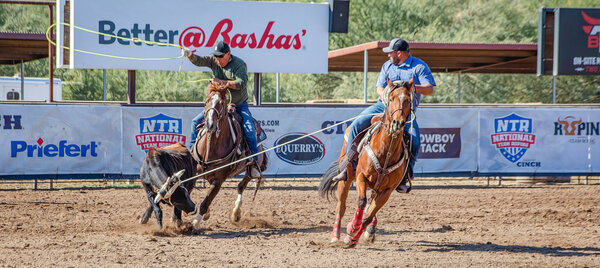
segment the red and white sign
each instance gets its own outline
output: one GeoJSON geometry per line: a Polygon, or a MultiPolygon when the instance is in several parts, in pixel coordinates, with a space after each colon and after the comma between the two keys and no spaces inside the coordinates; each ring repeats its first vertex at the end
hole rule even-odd
{"type": "MultiPolygon", "coordinates": [[[[179,46],[185,47],[199,55],[210,54],[216,42],[223,41],[230,44],[232,53],[245,61],[249,72],[312,73],[327,73],[329,7],[328,3],[318,4],[262,2],[228,1],[203,1],[175,0],[171,1],[145,0],[123,1],[119,0],[85,1],[71,0],[71,49],[70,56],[71,68],[123,69],[138,70],[178,70],[183,59],[149,60],[130,59],[135,58],[147,59],[152,58],[175,58],[181,55],[179,46]],[[76,27],[87,29],[98,33],[82,30],[76,27]],[[96,53],[91,54],[75,50],[96,53]]],[[[186,60],[182,68],[186,71],[201,70],[186,60]]]]}

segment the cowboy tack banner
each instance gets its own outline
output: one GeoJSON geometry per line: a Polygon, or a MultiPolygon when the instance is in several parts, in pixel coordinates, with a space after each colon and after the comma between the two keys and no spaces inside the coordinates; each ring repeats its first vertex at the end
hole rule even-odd
{"type": "Polygon", "coordinates": [[[0,104],[0,163],[0,175],[67,174],[91,174],[120,173],[122,161],[121,138],[121,106],[63,105],[34,105],[0,104]]]}
{"type": "Polygon", "coordinates": [[[563,109],[535,108],[499,108],[497,109],[480,109],[479,162],[479,172],[486,173],[510,173],[514,174],[598,172],[600,168],[600,135],[600,109],[579,109],[575,108],[563,109]]]}
{"type": "MultiPolygon", "coordinates": [[[[200,68],[181,58],[173,59],[182,55],[179,46],[185,47],[200,55],[211,53],[215,44],[220,40],[230,44],[232,54],[242,58],[247,64],[249,72],[310,73],[327,73],[329,7],[328,3],[297,3],[238,1],[144,0],[110,0],[96,1],[70,0],[70,44],[63,44],[70,47],[69,67],[75,68],[147,70],[178,70],[183,61],[182,71],[199,70],[209,71],[209,68],[200,68]],[[163,60],[147,60],[150,58],[166,58],[163,60]],[[165,45],[163,43],[178,45],[177,47],[165,45]]],[[[62,7],[59,11],[58,18],[64,18],[62,7]]]]}
{"type": "Polygon", "coordinates": [[[470,172],[477,169],[477,145],[476,141],[478,136],[478,118],[479,114],[477,109],[467,108],[419,108],[417,111],[417,119],[420,130],[420,146],[418,158],[414,168],[415,174],[424,173],[443,173],[452,170],[455,172],[470,172]]]}

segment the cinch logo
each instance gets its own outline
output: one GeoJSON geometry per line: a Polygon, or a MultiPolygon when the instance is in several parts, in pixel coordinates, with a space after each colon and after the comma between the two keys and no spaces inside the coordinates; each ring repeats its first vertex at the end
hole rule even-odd
{"type": "Polygon", "coordinates": [[[523,117],[522,117],[514,113],[502,118],[495,118],[494,121],[495,134],[491,134],[491,143],[496,146],[496,147],[506,159],[514,163],[520,159],[531,145],[535,143],[535,136],[532,132],[532,119],[523,117]]]}
{"type": "MultiPolygon", "coordinates": [[[[309,135],[293,142],[277,148],[275,153],[282,161],[295,165],[309,165],[320,161],[325,155],[325,146],[318,138],[309,135]]],[[[306,133],[301,133],[289,133],[282,136],[274,142],[274,147],[296,139],[306,135],[306,133]]]]}
{"type": "Polygon", "coordinates": [[[0,117],[0,126],[4,126],[1,128],[6,129],[22,129],[21,120],[21,115],[3,115],[1,116],[0,117]]]}
{"type": "Polygon", "coordinates": [[[598,48],[600,53],[600,19],[594,18],[593,18],[588,15],[582,10],[581,12],[583,18],[587,23],[592,25],[586,25],[582,26],[585,33],[588,34],[587,47],[590,48],[598,48]]]}
{"type": "Polygon", "coordinates": [[[155,116],[147,118],[140,118],[140,135],[136,135],[136,142],[142,150],[146,151],[153,147],[161,147],[177,143],[185,144],[186,140],[186,136],[182,135],[182,120],[164,115],[161,113],[155,116]]]}
{"type": "MultiPolygon", "coordinates": [[[[345,133],[345,129],[350,126],[352,122],[347,122],[344,124],[337,125],[337,127],[335,128],[331,128],[323,131],[323,133],[328,135],[333,134],[338,134],[342,135],[345,133]]],[[[321,126],[322,130],[323,129],[328,127],[339,123],[343,121],[324,121],[321,126]]]]}
{"type": "Polygon", "coordinates": [[[559,116],[556,122],[554,122],[554,135],[567,135],[571,136],[578,135],[576,136],[587,135],[600,135],[600,122],[583,122],[582,117],[577,118],[573,116],[567,116],[562,119],[559,116]]]}
{"type": "MultiPolygon", "coordinates": [[[[233,48],[243,48],[258,49],[262,48],[273,49],[282,49],[286,50],[293,49],[298,50],[302,48],[301,37],[305,36],[307,32],[304,28],[299,33],[291,34],[284,34],[276,35],[271,32],[276,21],[269,21],[262,32],[262,34],[253,32],[247,33],[236,33],[233,29],[234,24],[231,19],[226,18],[218,22],[213,28],[208,39],[203,29],[199,27],[195,26],[188,27],[179,35],[179,31],[175,30],[153,29],[148,23],[141,29],[138,23],[134,23],[131,29],[125,28],[117,29],[115,23],[109,20],[102,20],[98,22],[98,31],[105,34],[114,35],[125,38],[137,38],[148,41],[174,44],[174,40],[179,36],[179,45],[185,47],[190,48],[211,47],[215,45],[217,39],[221,38],[233,48]]],[[[117,38],[100,34],[98,42],[105,45],[113,44],[115,41],[123,45],[130,45],[131,41],[117,38]]],[[[134,44],[139,46],[143,42],[134,42],[134,44]]]]}
{"type": "Polygon", "coordinates": [[[100,143],[93,141],[89,144],[83,144],[79,145],[75,144],[68,144],[66,140],[59,141],[58,145],[52,144],[44,144],[44,139],[39,138],[36,144],[29,144],[24,141],[11,141],[11,158],[15,158],[19,156],[20,153],[25,153],[27,158],[36,157],[87,157],[88,155],[92,157],[97,157],[96,149],[100,143]]]}

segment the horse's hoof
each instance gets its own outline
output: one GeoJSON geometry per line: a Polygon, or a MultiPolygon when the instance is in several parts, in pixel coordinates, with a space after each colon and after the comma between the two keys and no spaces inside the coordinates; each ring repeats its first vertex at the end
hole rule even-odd
{"type": "Polygon", "coordinates": [[[203,215],[198,214],[194,220],[193,220],[192,224],[194,229],[198,229],[200,224],[204,219],[203,215]]]}
{"type": "Polygon", "coordinates": [[[208,211],[203,215],[202,216],[202,220],[206,221],[207,220],[210,218],[210,210],[206,210],[208,211]]]}
{"type": "Polygon", "coordinates": [[[339,240],[339,238],[337,237],[332,237],[330,241],[330,243],[337,243],[339,240]]]}
{"type": "Polygon", "coordinates": [[[355,229],[352,224],[352,222],[349,222],[347,226],[346,232],[347,230],[347,235],[353,237],[355,236],[359,229],[360,228],[355,229]]]}
{"type": "Polygon", "coordinates": [[[141,217],[139,221],[139,224],[146,224],[148,222],[149,218],[150,217],[144,218],[145,217],[141,217]]]}
{"type": "Polygon", "coordinates": [[[241,209],[239,209],[235,211],[231,214],[231,218],[232,222],[238,222],[241,218],[241,209]]]}
{"type": "Polygon", "coordinates": [[[351,236],[347,235],[344,240],[344,243],[348,246],[354,246],[356,245],[358,241],[357,240],[353,240],[351,236]]]}
{"type": "Polygon", "coordinates": [[[375,228],[373,226],[369,225],[366,229],[364,233],[365,237],[365,240],[368,242],[374,242],[375,238],[375,228]]]}

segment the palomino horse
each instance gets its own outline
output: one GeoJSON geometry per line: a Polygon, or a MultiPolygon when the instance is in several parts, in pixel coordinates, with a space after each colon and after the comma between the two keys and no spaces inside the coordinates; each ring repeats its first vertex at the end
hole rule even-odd
{"type": "MultiPolygon", "coordinates": [[[[205,116],[203,129],[198,132],[200,136],[192,148],[192,154],[197,162],[197,170],[198,174],[225,166],[251,154],[246,142],[241,127],[242,118],[239,114],[229,111],[228,89],[224,85],[215,84],[211,82],[208,87],[208,93],[204,112],[205,116]]],[[[237,187],[238,195],[231,216],[231,221],[239,221],[241,217],[242,194],[248,183],[252,178],[250,174],[250,167],[246,165],[246,161],[241,161],[217,170],[203,176],[210,184],[208,194],[202,202],[199,211],[193,223],[196,229],[202,221],[210,218],[209,206],[219,191],[223,182],[227,179],[246,171],[245,175],[237,187]]],[[[259,154],[259,166],[262,172],[266,169],[267,159],[265,154],[259,154]]],[[[258,134],[261,128],[255,123],[256,130],[258,134]]],[[[258,189],[261,179],[255,183],[258,189]]],[[[263,150],[262,145],[258,145],[259,151],[263,150]]]]}
{"type": "MultiPolygon", "coordinates": [[[[364,137],[358,147],[358,161],[355,170],[348,168],[348,180],[336,182],[332,179],[337,173],[337,162],[333,163],[323,176],[319,189],[319,194],[323,197],[332,194],[337,185],[336,197],[337,199],[336,218],[331,236],[331,242],[338,242],[340,235],[340,223],[346,208],[346,201],[351,184],[356,179],[356,189],[358,193],[358,205],[352,221],[347,225],[347,235],[344,242],[349,245],[355,245],[365,229],[367,230],[366,236],[373,236],[377,222],[376,214],[387,201],[393,191],[401,182],[407,170],[410,150],[403,138],[404,127],[411,113],[411,93],[413,89],[413,82],[396,81],[393,83],[388,80],[388,86],[384,92],[383,101],[385,105],[385,110],[381,119],[364,132],[364,137]],[[367,212],[364,219],[363,214],[367,202],[366,193],[368,188],[372,189],[367,212]]],[[[339,162],[345,157],[345,147],[350,145],[344,142],[339,162]]],[[[377,121],[376,117],[372,121],[377,121]]],[[[358,142],[360,138],[354,140],[358,142]]]]}

